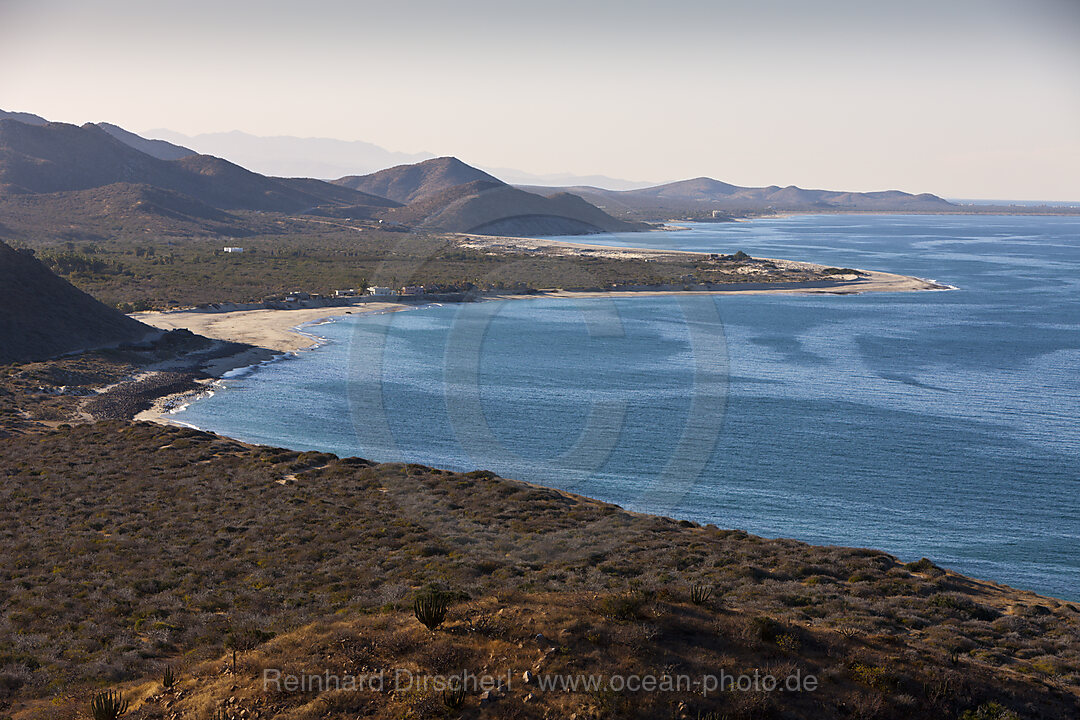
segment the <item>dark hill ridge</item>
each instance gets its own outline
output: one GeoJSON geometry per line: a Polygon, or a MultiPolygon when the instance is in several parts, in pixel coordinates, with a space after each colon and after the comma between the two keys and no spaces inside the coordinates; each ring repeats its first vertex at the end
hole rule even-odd
{"type": "Polygon", "coordinates": [[[22,112],[15,112],[0,110],[0,120],[5,119],[9,119],[33,125],[44,125],[48,123],[46,119],[34,114],[22,112]]]}
{"type": "Polygon", "coordinates": [[[363,176],[349,176],[333,181],[337,185],[384,197],[405,204],[424,199],[458,186],[477,181],[481,181],[503,185],[502,181],[487,173],[472,167],[453,157],[440,157],[414,164],[401,165],[363,176]]]}
{"type": "Polygon", "coordinates": [[[194,150],[162,140],[155,140],[147,139],[113,124],[102,122],[95,125],[130,147],[139,150],[160,160],[174,160],[198,154],[194,150]]]}
{"type": "Polygon", "coordinates": [[[75,351],[138,341],[149,336],[158,336],[160,332],[104,305],[51,272],[29,252],[16,250],[0,242],[0,326],[0,364],[40,360],[75,351]]]}
{"type": "Polygon", "coordinates": [[[465,233],[514,236],[580,234],[637,230],[639,226],[615,219],[574,195],[558,194],[549,198],[523,191],[500,182],[478,180],[449,188],[411,203],[407,206],[385,212],[382,217],[410,226],[465,233]]]}
{"type": "Polygon", "coordinates": [[[369,175],[340,178],[336,184],[384,196],[405,203],[404,207],[386,211],[380,217],[412,227],[455,232],[511,236],[568,235],[631,231],[644,229],[638,225],[615,219],[579,197],[566,193],[557,193],[548,197],[518,189],[453,157],[441,157],[411,165],[402,165],[369,175]]]}
{"type": "Polygon", "coordinates": [[[97,125],[88,124],[81,127],[60,123],[50,123],[39,126],[9,119],[0,121],[0,189],[12,193],[51,193],[88,190],[118,183],[142,184],[182,194],[219,210],[243,210],[302,212],[324,205],[365,205],[380,207],[391,205],[386,200],[318,181],[268,178],[213,156],[193,155],[174,160],[162,160],[130,146],[97,125]]]}

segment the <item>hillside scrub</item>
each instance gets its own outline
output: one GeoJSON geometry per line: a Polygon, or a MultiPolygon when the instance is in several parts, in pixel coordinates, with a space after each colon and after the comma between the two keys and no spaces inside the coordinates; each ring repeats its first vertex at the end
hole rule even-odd
{"type": "MultiPolygon", "coordinates": [[[[478,472],[463,473],[256,446],[189,429],[104,421],[6,437],[0,468],[0,687],[6,704],[48,697],[81,697],[84,688],[137,684],[140,678],[160,678],[164,666],[227,667],[222,654],[233,638],[253,638],[240,655],[242,682],[258,658],[287,644],[291,664],[336,644],[313,644],[289,633],[318,620],[307,633],[331,632],[342,621],[364,637],[375,626],[379,663],[480,668],[490,635],[508,652],[537,632],[567,652],[568,667],[600,672],[686,665],[694,671],[720,662],[742,667],[796,663],[829,679],[808,705],[784,704],[794,717],[841,717],[840,705],[879,708],[876,717],[908,717],[912,711],[960,713],[993,700],[1026,716],[1068,716],[1080,696],[1080,608],[943,571],[913,573],[892,556],[873,550],[813,546],[623,511],[615,506],[478,472]],[[413,598],[425,587],[452,588],[458,598],[434,635],[413,618],[413,598]],[[708,598],[694,587],[714,588],[708,598]]],[[[631,706],[618,696],[561,698],[567,708],[609,707],[616,717],[656,717],[657,705],[631,706]]],[[[369,699],[376,716],[399,717],[401,697],[369,699]]],[[[722,706],[673,695],[650,700],[710,711],[722,706]]],[[[314,717],[347,717],[355,697],[314,717]]],[[[758,710],[732,705],[733,717],[759,717],[758,710]]],[[[521,704],[520,717],[542,717],[521,704]]]]}

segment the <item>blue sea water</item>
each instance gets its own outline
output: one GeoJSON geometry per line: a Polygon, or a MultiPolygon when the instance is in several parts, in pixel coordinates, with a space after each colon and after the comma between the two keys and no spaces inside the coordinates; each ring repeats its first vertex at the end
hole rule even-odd
{"type": "Polygon", "coordinates": [[[924,556],[958,571],[1073,600],[1080,595],[1080,218],[979,216],[801,216],[736,223],[691,225],[673,232],[589,237],[591,243],[753,254],[930,277],[958,290],[849,296],[709,296],[571,300],[539,299],[438,306],[385,315],[349,318],[312,328],[327,344],[227,381],[211,397],[195,402],[175,419],[244,440],[455,469],[488,468],[500,474],[581,493],[635,509],[816,543],[876,547],[912,560],[924,556]]]}

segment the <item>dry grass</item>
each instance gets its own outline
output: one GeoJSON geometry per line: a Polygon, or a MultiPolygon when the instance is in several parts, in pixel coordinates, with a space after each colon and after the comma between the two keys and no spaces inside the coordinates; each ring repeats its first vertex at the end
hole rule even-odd
{"type": "MultiPolygon", "coordinates": [[[[458,474],[409,465],[373,465],[361,460],[257,447],[190,430],[105,422],[7,438],[0,470],[0,598],[0,687],[9,702],[85,696],[86,689],[156,676],[167,662],[184,665],[191,699],[226,700],[225,687],[252,687],[254,663],[343,667],[349,651],[374,668],[405,665],[433,673],[461,667],[477,672],[505,655],[513,671],[531,668],[537,649],[528,640],[540,632],[560,651],[553,670],[659,672],[671,664],[697,674],[712,669],[795,665],[828,680],[812,697],[735,695],[719,705],[691,695],[585,697],[574,693],[522,701],[526,691],[497,705],[525,718],[565,712],[657,718],[671,705],[748,717],[769,706],[795,717],[841,716],[840,706],[896,718],[899,706],[953,714],[994,699],[1021,711],[1075,708],[1080,684],[1080,611],[1067,604],[976,581],[923,564],[913,573],[884,552],[815,546],[624,512],[615,506],[478,473],[458,474]],[[431,583],[460,594],[445,629],[432,635],[411,617],[412,595],[431,583]],[[221,676],[225,645],[246,648],[239,677],[221,676]],[[713,597],[699,607],[690,601],[693,586],[714,587],[713,597]]],[[[430,696],[275,698],[294,717],[401,716],[405,703],[427,708],[430,696]]],[[[471,713],[490,712],[470,698],[471,713]]]]}

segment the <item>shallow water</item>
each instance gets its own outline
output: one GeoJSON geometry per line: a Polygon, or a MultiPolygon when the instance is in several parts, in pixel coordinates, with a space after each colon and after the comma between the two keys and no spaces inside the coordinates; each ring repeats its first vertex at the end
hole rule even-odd
{"type": "Polygon", "coordinates": [[[1080,218],[904,216],[802,216],[741,223],[696,225],[685,231],[588,238],[589,242],[781,257],[914,275],[957,286],[958,291],[852,296],[651,297],[577,301],[542,299],[441,306],[373,317],[356,316],[312,328],[327,345],[228,381],[210,398],[195,402],[175,419],[246,440],[459,469],[483,468],[647,511],[812,542],[878,547],[912,560],[925,555],[959,571],[1074,600],[1080,593],[1080,218]]]}

